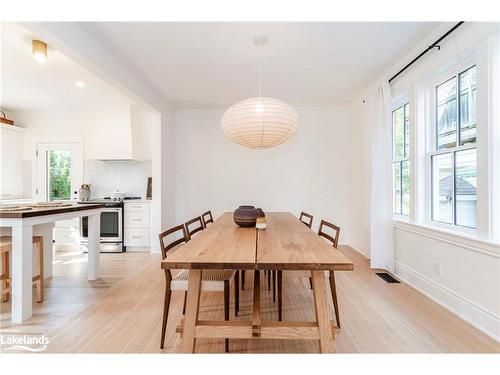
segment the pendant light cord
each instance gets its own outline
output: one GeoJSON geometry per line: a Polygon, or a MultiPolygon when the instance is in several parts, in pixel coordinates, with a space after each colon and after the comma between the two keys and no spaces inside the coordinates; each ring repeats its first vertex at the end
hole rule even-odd
{"type": "Polygon", "coordinates": [[[260,49],[258,52],[258,65],[259,93],[259,97],[262,97],[262,60],[263,52],[262,47],[263,47],[267,44],[268,40],[268,39],[267,35],[259,35],[261,36],[256,36],[254,39],[254,44],[260,49]]]}
{"type": "Polygon", "coordinates": [[[262,69],[261,58],[259,55],[259,97],[262,97],[262,69]]]}

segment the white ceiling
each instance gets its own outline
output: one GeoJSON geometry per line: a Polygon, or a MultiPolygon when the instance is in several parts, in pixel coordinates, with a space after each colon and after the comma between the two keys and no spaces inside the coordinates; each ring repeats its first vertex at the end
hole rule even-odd
{"type": "MultiPolygon", "coordinates": [[[[96,23],[81,23],[82,27],[120,58],[143,80],[164,95],[166,101],[177,107],[225,107],[238,101],[258,94],[258,61],[262,60],[262,95],[278,98],[296,106],[318,106],[346,103],[439,24],[426,22],[396,23],[392,22],[374,23],[361,22],[299,23],[199,23],[162,22],[158,23],[100,22],[96,23]],[[267,46],[258,49],[253,43],[254,36],[266,34],[270,40],[267,46]]],[[[47,62],[43,64],[35,62],[31,54],[31,40],[37,37],[18,24],[2,23],[1,107],[12,110],[75,109],[81,110],[119,103],[131,103],[130,99],[49,45],[47,62]],[[87,85],[83,90],[74,86],[76,80],[84,81],[87,85]]]]}
{"type": "Polygon", "coordinates": [[[263,95],[277,97],[293,105],[312,106],[328,105],[347,102],[433,29],[439,23],[420,22],[383,22],[379,23],[359,22],[301,23],[156,23],[101,22],[81,24],[85,29],[136,71],[140,78],[160,91],[174,106],[189,107],[221,107],[258,94],[258,62],[260,54],[262,61],[263,95]],[[256,48],[253,43],[254,35],[267,34],[270,42],[263,48],[256,48]]]}
{"type": "Polygon", "coordinates": [[[20,25],[15,23],[2,23],[1,54],[1,85],[0,106],[5,109],[16,110],[52,110],[56,109],[77,110],[86,110],[113,104],[131,103],[130,99],[123,95],[106,83],[58,51],[48,46],[48,57],[46,63],[40,64],[34,60],[31,53],[31,40],[37,38],[20,25]],[[82,89],[75,86],[77,80],[85,81],[86,87],[82,89]]]}

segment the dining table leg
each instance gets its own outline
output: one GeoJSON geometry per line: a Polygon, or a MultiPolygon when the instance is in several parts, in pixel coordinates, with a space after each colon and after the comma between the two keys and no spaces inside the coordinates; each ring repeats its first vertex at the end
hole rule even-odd
{"type": "Polygon", "coordinates": [[[326,282],[324,271],[312,271],[312,281],[316,318],[319,327],[320,343],[320,349],[321,353],[334,353],[332,327],[328,312],[328,304],[326,282]]]}
{"type": "Polygon", "coordinates": [[[188,288],[185,322],[184,324],[182,350],[185,353],[194,353],[195,349],[195,332],[199,309],[199,303],[201,291],[202,277],[202,269],[189,269],[188,288]]]}
{"type": "Polygon", "coordinates": [[[12,227],[12,257],[11,280],[12,312],[11,317],[13,323],[21,323],[32,317],[32,303],[33,251],[33,226],[27,225],[25,226],[18,226],[12,227]]]}

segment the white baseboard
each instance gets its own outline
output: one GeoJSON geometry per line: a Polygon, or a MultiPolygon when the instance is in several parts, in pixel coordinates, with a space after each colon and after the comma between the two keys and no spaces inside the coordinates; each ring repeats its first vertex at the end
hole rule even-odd
{"type": "Polygon", "coordinates": [[[404,265],[399,262],[395,261],[395,274],[399,279],[420,292],[432,300],[494,339],[500,343],[500,317],[476,304],[462,296],[437,283],[429,278],[404,265]]]}

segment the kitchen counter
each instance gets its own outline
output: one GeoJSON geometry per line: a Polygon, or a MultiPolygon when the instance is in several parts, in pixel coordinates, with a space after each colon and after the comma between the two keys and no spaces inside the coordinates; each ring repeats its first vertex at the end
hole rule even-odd
{"type": "MultiPolygon", "coordinates": [[[[14,323],[21,323],[31,318],[32,314],[32,286],[33,264],[33,248],[32,239],[35,226],[44,225],[53,228],[55,221],[67,220],[82,217],[88,217],[88,251],[87,274],[88,280],[95,280],[99,278],[100,272],[100,217],[104,204],[73,204],[69,206],[64,207],[32,208],[28,210],[0,212],[0,227],[11,231],[12,240],[11,257],[12,261],[11,276],[11,293],[12,297],[11,310],[11,318],[14,323]]],[[[44,267],[48,274],[52,274],[52,234],[44,235],[44,267]]]]}
{"type": "Polygon", "coordinates": [[[0,210],[0,219],[15,218],[26,218],[57,214],[80,211],[91,209],[103,208],[105,206],[101,204],[74,204],[70,206],[56,207],[33,208],[25,210],[18,211],[2,212],[0,210]]]}

